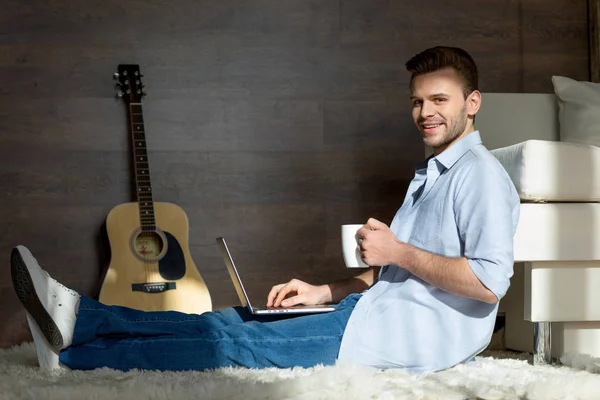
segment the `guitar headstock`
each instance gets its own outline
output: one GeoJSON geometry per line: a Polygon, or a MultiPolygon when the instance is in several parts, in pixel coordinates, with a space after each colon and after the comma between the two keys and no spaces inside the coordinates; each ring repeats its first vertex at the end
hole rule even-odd
{"type": "Polygon", "coordinates": [[[133,64],[118,64],[118,72],[113,75],[114,79],[118,82],[116,83],[117,91],[117,96],[123,98],[128,103],[140,103],[142,98],[146,94],[143,89],[145,85],[142,81],[143,76],[140,71],[139,65],[133,64]]]}

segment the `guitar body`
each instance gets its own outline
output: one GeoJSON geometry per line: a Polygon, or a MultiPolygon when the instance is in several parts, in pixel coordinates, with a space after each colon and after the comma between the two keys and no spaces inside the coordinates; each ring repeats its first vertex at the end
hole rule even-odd
{"type": "Polygon", "coordinates": [[[150,172],[141,100],[145,93],[139,66],[134,64],[120,64],[114,77],[117,81],[118,94],[127,104],[129,128],[132,142],[134,175],[137,202],[121,204],[113,208],[107,216],[106,225],[111,251],[111,261],[100,290],[99,300],[105,304],[122,306],[145,311],[176,311],[193,314],[200,314],[213,309],[208,289],[190,255],[189,248],[189,225],[187,215],[180,207],[172,203],[154,202],[150,176],[150,172]]]}
{"type": "Polygon", "coordinates": [[[111,251],[111,261],[101,288],[99,300],[103,303],[111,305],[118,305],[146,311],[163,311],[170,310],[198,314],[212,310],[211,298],[206,285],[190,255],[189,248],[189,225],[187,216],[181,207],[171,203],[154,202],[155,230],[151,232],[143,232],[140,227],[140,213],[138,203],[127,203],[116,206],[107,214],[106,225],[111,251]]]}

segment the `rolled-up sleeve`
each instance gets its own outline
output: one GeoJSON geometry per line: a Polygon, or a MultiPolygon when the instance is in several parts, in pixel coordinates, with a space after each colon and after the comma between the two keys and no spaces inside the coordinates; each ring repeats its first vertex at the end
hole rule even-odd
{"type": "Polygon", "coordinates": [[[484,160],[480,160],[470,166],[455,194],[454,211],[459,232],[464,248],[464,254],[473,272],[482,283],[500,299],[506,294],[514,269],[513,239],[515,234],[519,216],[519,198],[510,179],[499,166],[484,160]]]}

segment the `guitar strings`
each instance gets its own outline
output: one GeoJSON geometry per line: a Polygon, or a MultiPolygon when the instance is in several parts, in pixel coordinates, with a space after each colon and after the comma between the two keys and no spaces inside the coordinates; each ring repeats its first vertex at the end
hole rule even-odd
{"type": "MultiPolygon", "coordinates": [[[[145,148],[145,141],[142,116],[141,103],[129,103],[130,127],[132,134],[132,145],[135,176],[138,205],[138,215],[140,222],[140,232],[137,238],[141,240],[148,239],[144,230],[144,220],[143,213],[146,211],[142,209],[143,196],[147,196],[142,192],[142,188],[140,184],[142,182],[142,178],[139,173],[137,156],[138,158],[136,142],[137,144],[139,142],[141,150],[145,148]],[[140,107],[139,113],[134,112],[134,106],[140,107]],[[139,115],[140,121],[136,121],[136,116],[139,115]]],[[[143,260],[145,280],[146,283],[150,283],[151,272],[150,270],[151,266],[145,255],[140,253],[136,246],[135,251],[141,256],[143,260]]],[[[146,159],[140,156],[139,163],[149,166],[147,154],[145,154],[146,159]]],[[[149,174],[146,174],[146,178],[149,180],[149,174]]],[[[151,197],[151,191],[149,195],[151,197]]]]}

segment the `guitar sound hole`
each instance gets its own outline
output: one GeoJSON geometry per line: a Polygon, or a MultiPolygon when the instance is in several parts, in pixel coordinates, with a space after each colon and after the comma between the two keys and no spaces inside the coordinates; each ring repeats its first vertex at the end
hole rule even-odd
{"type": "Polygon", "coordinates": [[[133,237],[133,249],[137,257],[145,261],[156,261],[163,257],[166,251],[166,239],[156,231],[141,231],[133,237]]]}

